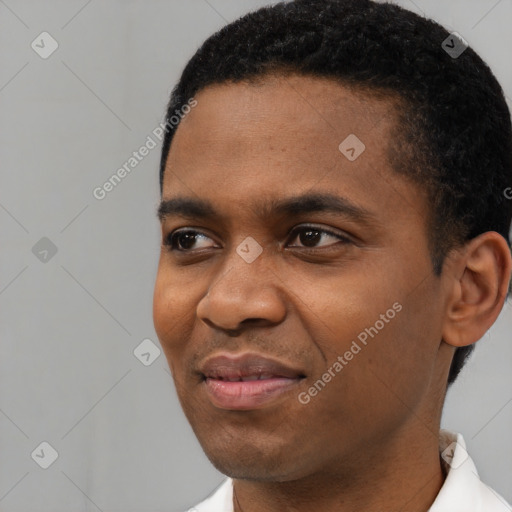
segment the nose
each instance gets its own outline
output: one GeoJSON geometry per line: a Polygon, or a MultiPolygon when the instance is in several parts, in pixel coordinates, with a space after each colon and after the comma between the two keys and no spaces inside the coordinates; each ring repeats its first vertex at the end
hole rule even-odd
{"type": "Polygon", "coordinates": [[[206,295],[199,302],[197,308],[197,316],[210,327],[226,331],[232,335],[242,330],[246,325],[265,327],[279,324],[286,317],[286,305],[280,281],[276,275],[275,270],[270,268],[264,252],[255,261],[248,263],[234,251],[222,271],[215,275],[206,295]]]}

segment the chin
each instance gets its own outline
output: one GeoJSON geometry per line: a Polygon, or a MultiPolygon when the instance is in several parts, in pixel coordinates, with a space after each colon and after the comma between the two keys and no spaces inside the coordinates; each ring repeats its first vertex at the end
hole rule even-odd
{"type": "Polygon", "coordinates": [[[211,462],[216,469],[225,475],[234,479],[258,481],[263,482],[283,482],[295,479],[285,472],[284,474],[280,469],[276,467],[276,461],[272,461],[266,464],[261,461],[255,461],[246,464],[236,460],[221,460],[212,457],[208,457],[211,462]]]}
{"type": "Polygon", "coordinates": [[[264,446],[258,447],[245,440],[241,442],[235,442],[232,437],[222,444],[218,438],[212,443],[200,441],[205,454],[216,469],[227,476],[237,479],[245,479],[257,481],[272,481],[276,482],[293,480],[298,477],[297,461],[301,459],[296,450],[283,446],[278,447],[264,446]],[[292,458],[288,456],[294,454],[292,458]]]}

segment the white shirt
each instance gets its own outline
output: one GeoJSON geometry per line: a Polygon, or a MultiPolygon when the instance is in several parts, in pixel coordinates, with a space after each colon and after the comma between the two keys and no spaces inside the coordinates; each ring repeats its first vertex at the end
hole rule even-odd
{"type": "MultiPolygon", "coordinates": [[[[445,481],[429,511],[430,512],[512,512],[512,507],[498,494],[480,480],[475,465],[466,450],[465,442],[461,434],[457,434],[446,430],[440,430],[440,447],[441,459],[447,474],[445,481]]],[[[208,498],[186,512],[233,512],[233,480],[228,477],[208,498]]]]}

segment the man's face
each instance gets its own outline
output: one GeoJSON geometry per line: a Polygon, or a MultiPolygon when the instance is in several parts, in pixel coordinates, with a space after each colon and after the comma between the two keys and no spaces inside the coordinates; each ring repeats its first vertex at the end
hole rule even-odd
{"type": "Polygon", "coordinates": [[[402,429],[414,429],[422,435],[433,435],[439,397],[435,397],[432,382],[445,372],[449,361],[439,355],[443,316],[442,281],[433,275],[427,244],[427,204],[422,190],[391,170],[386,155],[393,118],[391,103],[354,93],[330,80],[292,76],[266,79],[261,84],[225,84],[208,87],[195,96],[198,104],[182,121],[174,137],[165,172],[162,214],[162,231],[164,245],[175,230],[175,249],[162,245],[154,298],[154,323],[173,375],[180,402],[205,452],[219,470],[236,478],[287,480],[368,461],[402,429]],[[176,197],[207,204],[209,208],[173,208],[176,197]]]}

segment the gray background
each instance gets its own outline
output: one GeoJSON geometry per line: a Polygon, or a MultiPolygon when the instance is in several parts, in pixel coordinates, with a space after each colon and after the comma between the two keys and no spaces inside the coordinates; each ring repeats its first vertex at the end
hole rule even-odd
{"type": "MultiPolygon", "coordinates": [[[[207,461],[181,412],[163,353],[146,367],[132,353],[143,339],[157,340],[152,323],[152,293],[159,249],[159,231],[155,213],[158,198],[157,174],[160,145],[154,150],[101,202],[91,195],[142,145],[163,117],[164,107],[184,65],[205,37],[248,10],[270,3],[262,1],[221,0],[153,1],[131,0],[0,0],[0,214],[1,232],[0,275],[0,511],[175,511],[187,509],[209,493],[223,478],[207,461]],[[49,32],[60,46],[48,59],[42,59],[30,46],[43,30],[49,32]],[[30,456],[43,440],[58,451],[58,459],[45,471],[30,456]],[[44,236],[57,247],[57,253],[41,262],[31,249],[44,236]]],[[[463,433],[483,479],[512,502],[512,373],[512,310],[509,302],[497,323],[478,345],[474,356],[449,394],[442,425],[463,433]]],[[[511,34],[512,0],[402,1],[400,5],[428,16],[461,33],[494,70],[508,97],[512,97],[511,34]]]]}

